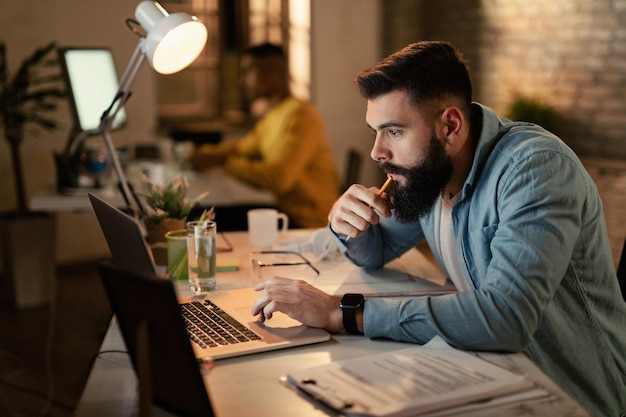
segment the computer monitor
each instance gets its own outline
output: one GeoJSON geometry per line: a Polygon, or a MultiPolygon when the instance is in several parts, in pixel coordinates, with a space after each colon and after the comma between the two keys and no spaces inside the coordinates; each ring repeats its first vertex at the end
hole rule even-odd
{"type": "MultiPolygon", "coordinates": [[[[109,48],[99,47],[68,47],[59,49],[61,65],[67,85],[67,90],[74,121],[74,134],[84,133],[88,135],[100,133],[100,120],[104,111],[111,105],[119,87],[117,72],[112,52],[109,48]]],[[[118,112],[112,125],[112,129],[118,129],[124,126],[126,122],[126,111],[122,108],[118,112]]]]}
{"type": "MultiPolygon", "coordinates": [[[[54,154],[57,168],[57,187],[60,192],[65,192],[85,187],[81,182],[81,178],[88,178],[81,174],[84,170],[84,164],[82,160],[85,140],[90,137],[101,133],[100,123],[104,112],[108,110],[113,114],[118,103],[114,101],[119,88],[117,71],[112,51],[105,47],[62,47],[58,49],[62,72],[66,83],[66,88],[73,120],[73,126],[64,151],[54,154]]],[[[111,130],[117,130],[125,126],[127,120],[127,116],[124,108],[120,108],[117,112],[111,126],[111,130]]]]}

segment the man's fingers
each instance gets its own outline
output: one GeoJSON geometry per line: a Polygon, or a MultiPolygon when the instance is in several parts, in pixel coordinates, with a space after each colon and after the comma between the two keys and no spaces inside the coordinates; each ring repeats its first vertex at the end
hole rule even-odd
{"type": "Polygon", "coordinates": [[[282,286],[293,285],[294,279],[278,276],[274,276],[274,277],[263,280],[256,284],[253,290],[260,291],[265,289],[266,287],[274,285],[282,286]]]}
{"type": "Polygon", "coordinates": [[[268,309],[268,305],[276,302],[285,300],[288,301],[291,299],[289,287],[293,285],[296,281],[288,278],[280,277],[275,277],[259,282],[254,288],[255,290],[262,291],[260,296],[255,302],[250,313],[254,316],[258,314],[264,314],[266,319],[271,318],[271,312],[276,311],[274,306],[268,309]]]}

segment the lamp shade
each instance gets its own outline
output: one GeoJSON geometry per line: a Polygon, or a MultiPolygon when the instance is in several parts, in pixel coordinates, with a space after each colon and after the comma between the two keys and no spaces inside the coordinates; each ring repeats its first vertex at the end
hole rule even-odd
{"type": "Polygon", "coordinates": [[[147,32],[143,46],[145,54],[152,68],[162,74],[169,74],[177,72],[185,68],[195,60],[204,48],[208,34],[205,25],[196,18],[185,13],[178,13],[168,14],[159,3],[152,1],[142,1],[137,7],[135,13],[136,19],[147,32]]]}

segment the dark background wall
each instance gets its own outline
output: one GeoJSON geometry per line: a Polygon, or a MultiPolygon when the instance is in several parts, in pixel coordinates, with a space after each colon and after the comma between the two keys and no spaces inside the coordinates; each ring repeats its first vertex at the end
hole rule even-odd
{"type": "Polygon", "coordinates": [[[527,98],[557,111],[558,117],[553,128],[581,157],[604,158],[626,161],[626,0],[387,0],[383,4],[383,46],[385,56],[410,42],[425,39],[448,40],[460,48],[469,62],[475,89],[474,98],[505,116],[509,115],[512,103],[519,97],[527,98]]]}

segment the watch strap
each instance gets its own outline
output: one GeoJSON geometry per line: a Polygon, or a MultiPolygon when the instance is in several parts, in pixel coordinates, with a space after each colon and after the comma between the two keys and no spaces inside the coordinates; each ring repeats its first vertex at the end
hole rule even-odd
{"type": "Polygon", "coordinates": [[[356,314],[357,308],[342,308],[343,316],[343,322],[344,328],[347,333],[354,334],[360,334],[356,322],[356,314]]]}
{"type": "MultiPolygon", "coordinates": [[[[356,311],[362,308],[365,300],[362,295],[358,294],[361,297],[359,303],[355,305],[346,304],[343,300],[340,306],[342,311],[343,319],[343,325],[346,332],[352,334],[363,334],[358,329],[356,321],[356,311]]],[[[357,294],[347,294],[353,296],[357,294]]]]}

